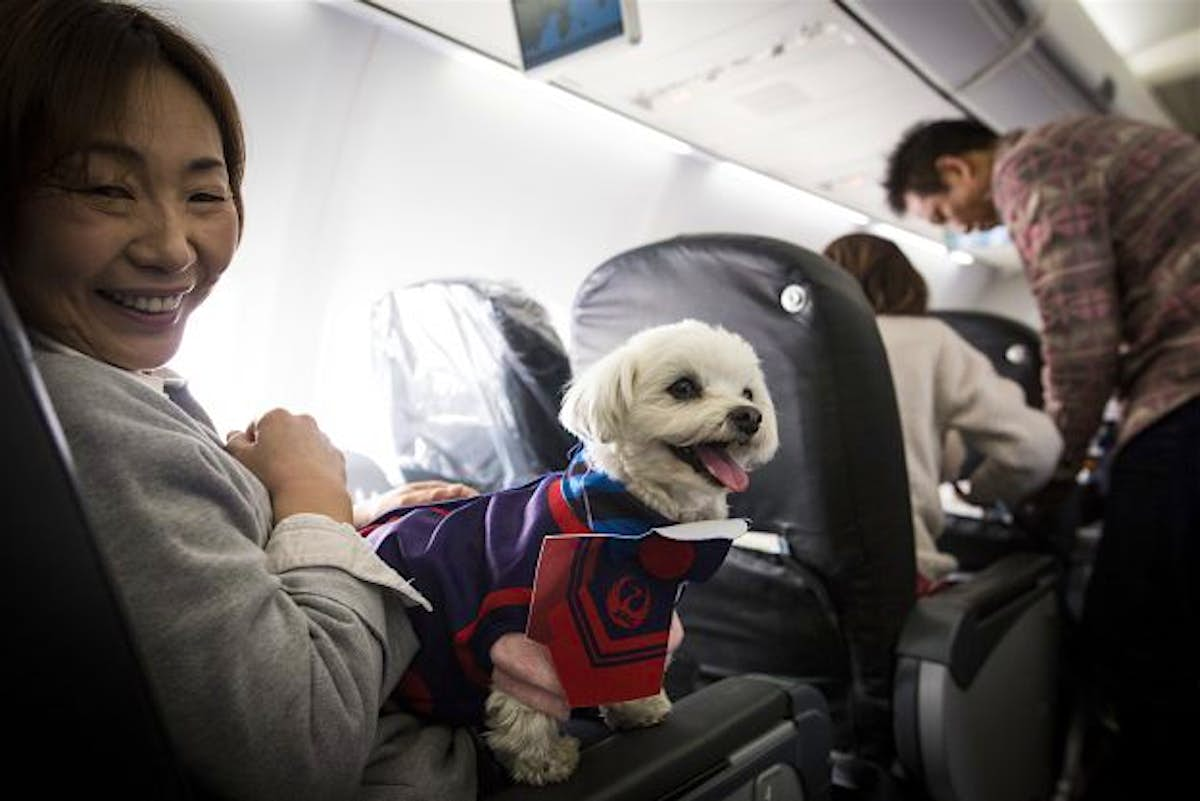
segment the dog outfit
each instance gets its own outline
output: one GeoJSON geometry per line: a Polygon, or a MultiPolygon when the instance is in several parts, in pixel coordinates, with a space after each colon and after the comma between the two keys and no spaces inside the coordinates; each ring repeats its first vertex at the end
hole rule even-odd
{"type": "Polygon", "coordinates": [[[396,509],[361,530],[380,558],[408,579],[431,603],[431,609],[415,607],[408,612],[422,646],[396,691],[409,708],[440,720],[461,724],[480,724],[493,666],[488,651],[503,634],[526,631],[538,562],[546,535],[599,533],[607,537],[586,538],[591,562],[584,580],[596,586],[606,623],[593,622],[584,639],[625,640],[632,645],[642,644],[641,658],[646,659],[648,641],[655,643],[652,654],[662,658],[676,593],[645,592],[620,565],[637,562],[637,569],[669,581],[703,580],[716,571],[728,550],[729,538],[687,542],[642,536],[651,530],[675,525],[634,498],[621,483],[590,467],[581,449],[562,473],[552,473],[526,485],[488,495],[425,506],[396,509]]]}

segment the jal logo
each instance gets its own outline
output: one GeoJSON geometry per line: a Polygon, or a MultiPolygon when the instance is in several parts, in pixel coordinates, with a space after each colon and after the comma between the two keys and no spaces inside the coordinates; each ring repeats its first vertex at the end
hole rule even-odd
{"type": "Polygon", "coordinates": [[[606,607],[610,619],[619,626],[626,629],[637,629],[643,624],[649,611],[651,598],[649,590],[644,583],[631,575],[627,574],[618,578],[609,589],[606,600],[606,607]]]}

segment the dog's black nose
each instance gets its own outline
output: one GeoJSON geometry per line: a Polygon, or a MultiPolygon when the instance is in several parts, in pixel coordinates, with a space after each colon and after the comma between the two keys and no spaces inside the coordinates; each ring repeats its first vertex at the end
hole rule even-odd
{"type": "Polygon", "coordinates": [[[740,433],[746,436],[750,436],[756,433],[761,425],[762,415],[757,408],[750,406],[740,406],[729,412],[727,418],[740,433]]]}

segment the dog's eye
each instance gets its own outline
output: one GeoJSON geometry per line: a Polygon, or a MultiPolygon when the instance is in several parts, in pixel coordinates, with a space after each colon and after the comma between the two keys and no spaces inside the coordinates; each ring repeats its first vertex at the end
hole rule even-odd
{"type": "Polygon", "coordinates": [[[742,396],[747,400],[752,401],[754,399],[752,390],[748,388],[743,390],[742,396]]]}
{"type": "Polygon", "coordinates": [[[678,379],[669,386],[667,390],[672,397],[678,400],[688,400],[698,398],[701,393],[699,385],[691,378],[687,377],[683,377],[678,379]]]}

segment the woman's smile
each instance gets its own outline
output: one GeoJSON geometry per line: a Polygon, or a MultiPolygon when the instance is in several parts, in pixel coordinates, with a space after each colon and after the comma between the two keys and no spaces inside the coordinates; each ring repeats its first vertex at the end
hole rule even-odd
{"type": "Polygon", "coordinates": [[[19,206],[16,258],[9,283],[30,325],[75,350],[125,369],[144,370],[162,366],[177,352],[189,315],[204,299],[230,261],[238,240],[239,222],[223,158],[221,136],[211,112],[194,89],[174,71],[158,67],[132,82],[120,131],[98,131],[82,152],[73,154],[19,206]]]}

